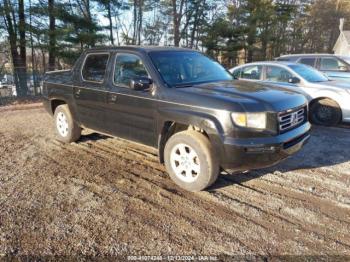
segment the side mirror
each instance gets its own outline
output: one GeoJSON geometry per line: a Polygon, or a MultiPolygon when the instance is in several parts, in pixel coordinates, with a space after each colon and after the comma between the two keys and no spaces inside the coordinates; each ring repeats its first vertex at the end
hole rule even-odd
{"type": "Polygon", "coordinates": [[[300,79],[296,77],[292,77],[288,79],[288,83],[290,83],[295,84],[300,83],[300,79]]]}
{"type": "Polygon", "coordinates": [[[137,77],[139,78],[135,78],[131,79],[129,85],[131,89],[138,91],[145,90],[149,88],[152,83],[152,80],[146,77],[137,77]]]}
{"type": "Polygon", "coordinates": [[[240,68],[238,73],[237,70],[232,70],[232,72],[230,68],[230,70],[227,70],[229,74],[233,77],[234,80],[238,80],[239,79],[238,75],[240,75],[240,68]]]}
{"type": "Polygon", "coordinates": [[[239,80],[239,78],[237,74],[235,74],[231,73],[232,76],[234,80],[239,80]]]}
{"type": "Polygon", "coordinates": [[[339,68],[338,66],[339,70],[345,72],[343,71],[348,71],[348,68],[345,66],[339,66],[339,68]]]}

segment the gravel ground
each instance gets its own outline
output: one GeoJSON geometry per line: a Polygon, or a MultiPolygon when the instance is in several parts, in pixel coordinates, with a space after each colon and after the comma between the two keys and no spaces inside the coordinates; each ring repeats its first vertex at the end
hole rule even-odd
{"type": "Polygon", "coordinates": [[[23,109],[8,107],[0,111],[0,255],[57,255],[74,256],[81,255],[96,256],[135,255],[249,255],[253,254],[269,257],[277,255],[350,255],[350,128],[335,128],[313,127],[311,140],[302,151],[275,167],[241,174],[221,175],[216,184],[206,192],[190,193],[180,189],[173,184],[158,161],[156,155],[149,149],[123,140],[86,132],[78,143],[62,144],[55,139],[52,119],[43,109],[34,106],[23,109]]]}

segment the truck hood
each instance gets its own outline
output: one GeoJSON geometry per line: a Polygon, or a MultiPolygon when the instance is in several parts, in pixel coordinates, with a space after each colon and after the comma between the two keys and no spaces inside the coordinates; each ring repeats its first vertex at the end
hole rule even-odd
{"type": "Polygon", "coordinates": [[[269,111],[273,111],[278,112],[298,107],[302,105],[306,104],[306,99],[301,95],[287,90],[281,87],[271,86],[267,84],[235,80],[233,81],[226,81],[209,83],[196,85],[189,87],[179,88],[183,92],[189,94],[187,95],[194,94],[204,97],[210,97],[219,103],[227,105],[229,104],[238,103],[242,106],[244,110],[248,112],[269,111]]]}

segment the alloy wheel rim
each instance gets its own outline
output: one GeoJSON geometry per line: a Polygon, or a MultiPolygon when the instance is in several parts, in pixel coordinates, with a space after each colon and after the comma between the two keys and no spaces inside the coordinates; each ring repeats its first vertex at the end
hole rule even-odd
{"type": "Polygon", "coordinates": [[[331,108],[327,106],[321,106],[318,111],[317,113],[317,117],[320,121],[325,122],[323,121],[328,121],[332,119],[333,113],[331,108]]]}
{"type": "Polygon", "coordinates": [[[198,178],[200,171],[200,164],[198,155],[196,151],[190,146],[186,144],[181,143],[174,146],[170,154],[170,160],[172,169],[176,176],[181,180],[187,183],[194,182],[198,178]]]}
{"type": "Polygon", "coordinates": [[[57,129],[59,133],[62,137],[66,137],[68,134],[68,130],[69,126],[68,121],[66,116],[63,112],[59,112],[57,115],[56,122],[57,129]]]}

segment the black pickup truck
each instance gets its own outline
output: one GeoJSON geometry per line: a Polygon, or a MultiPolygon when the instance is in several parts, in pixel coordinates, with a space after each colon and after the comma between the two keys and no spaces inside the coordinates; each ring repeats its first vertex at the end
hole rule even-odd
{"type": "Polygon", "coordinates": [[[58,138],[64,142],[73,142],[79,139],[82,128],[88,128],[101,133],[119,137],[150,146],[156,149],[170,176],[178,186],[191,191],[200,191],[213,184],[221,170],[234,171],[241,171],[266,167],[277,163],[296,152],[308,141],[310,125],[307,116],[307,101],[302,95],[261,84],[236,81],[221,65],[199,52],[187,49],[164,47],[116,47],[114,48],[98,48],[85,51],[70,71],[55,71],[47,73],[44,80],[43,92],[46,99],[44,104],[48,112],[54,116],[58,138]]]}

